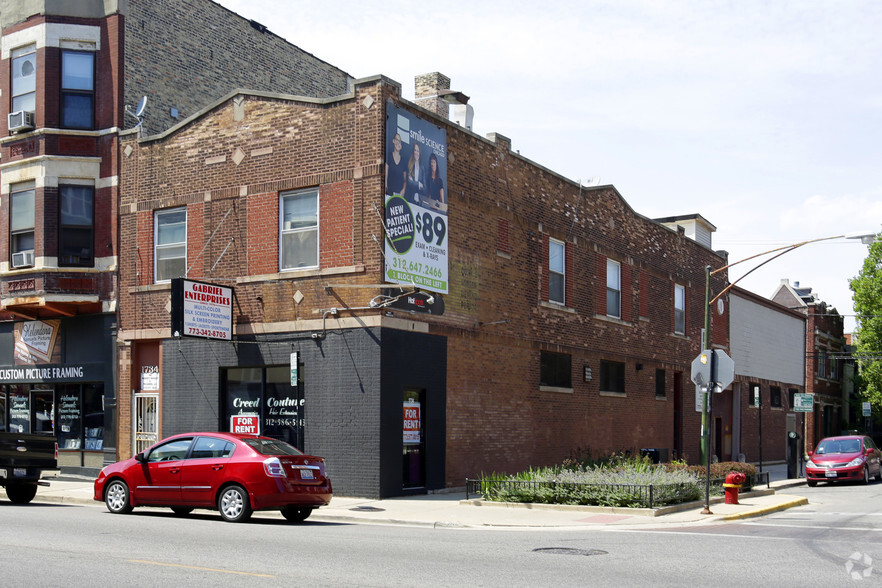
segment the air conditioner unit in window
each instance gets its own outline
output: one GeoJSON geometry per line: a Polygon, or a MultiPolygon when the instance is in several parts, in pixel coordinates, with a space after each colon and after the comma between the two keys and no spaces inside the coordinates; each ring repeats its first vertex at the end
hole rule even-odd
{"type": "Polygon", "coordinates": [[[34,250],[26,250],[12,254],[12,268],[29,267],[34,265],[34,250]]]}
{"type": "Polygon", "coordinates": [[[34,120],[34,111],[19,111],[8,113],[8,127],[9,131],[15,133],[24,131],[33,130],[35,126],[34,120]]]}

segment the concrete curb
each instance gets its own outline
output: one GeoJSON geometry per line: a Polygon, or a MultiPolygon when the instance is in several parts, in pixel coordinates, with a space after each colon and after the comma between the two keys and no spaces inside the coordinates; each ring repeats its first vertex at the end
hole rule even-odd
{"type": "Polygon", "coordinates": [[[808,505],[808,499],[804,497],[795,497],[794,499],[783,503],[734,514],[726,515],[721,516],[722,520],[737,520],[761,516],[774,512],[781,511],[798,506],[808,505]]]}

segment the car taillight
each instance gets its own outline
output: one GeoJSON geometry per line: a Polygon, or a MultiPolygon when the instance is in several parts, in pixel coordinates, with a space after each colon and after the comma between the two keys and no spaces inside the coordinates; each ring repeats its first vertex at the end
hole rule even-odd
{"type": "Polygon", "coordinates": [[[263,463],[266,474],[270,477],[285,477],[284,469],[282,464],[280,460],[275,457],[265,459],[263,463]]]}

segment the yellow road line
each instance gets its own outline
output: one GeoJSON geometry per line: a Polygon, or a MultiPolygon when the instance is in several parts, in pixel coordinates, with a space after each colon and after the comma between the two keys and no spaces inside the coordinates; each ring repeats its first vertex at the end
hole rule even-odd
{"type": "Polygon", "coordinates": [[[252,573],[239,571],[219,569],[179,564],[167,563],[143,560],[136,560],[126,560],[132,563],[138,563],[161,566],[183,568],[202,571],[206,571],[231,574],[270,578],[274,578],[277,577],[273,575],[252,573]]]}

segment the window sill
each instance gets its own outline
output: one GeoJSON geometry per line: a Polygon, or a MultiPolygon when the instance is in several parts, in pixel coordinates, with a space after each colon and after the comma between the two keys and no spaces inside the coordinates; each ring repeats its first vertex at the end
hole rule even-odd
{"type": "Polygon", "coordinates": [[[127,292],[131,294],[149,292],[166,291],[171,289],[171,282],[165,282],[161,283],[157,283],[140,286],[130,287],[127,292]]]}
{"type": "MultiPolygon", "coordinates": [[[[348,266],[322,269],[320,268],[314,268],[299,270],[286,270],[282,272],[241,277],[237,278],[236,283],[241,284],[285,280],[291,280],[312,277],[364,273],[365,269],[364,265],[357,265],[353,266],[348,266]]],[[[395,285],[390,283],[390,287],[395,285]]]]}
{"type": "Polygon", "coordinates": [[[623,326],[633,327],[634,323],[623,320],[619,318],[606,315],[595,314],[593,318],[600,320],[623,326]]]}
{"type": "Polygon", "coordinates": [[[573,388],[569,387],[563,387],[547,386],[539,385],[539,392],[549,392],[569,394],[573,394],[573,388]]]}
{"type": "Polygon", "coordinates": [[[667,396],[662,396],[656,395],[655,398],[656,401],[667,401],[667,396]]]}
{"type": "Polygon", "coordinates": [[[625,398],[627,396],[625,392],[600,391],[599,394],[600,396],[625,398]]]}
{"type": "Polygon", "coordinates": [[[558,303],[545,301],[541,301],[538,303],[539,307],[545,308],[553,310],[575,314],[576,310],[572,308],[558,303]]]}

